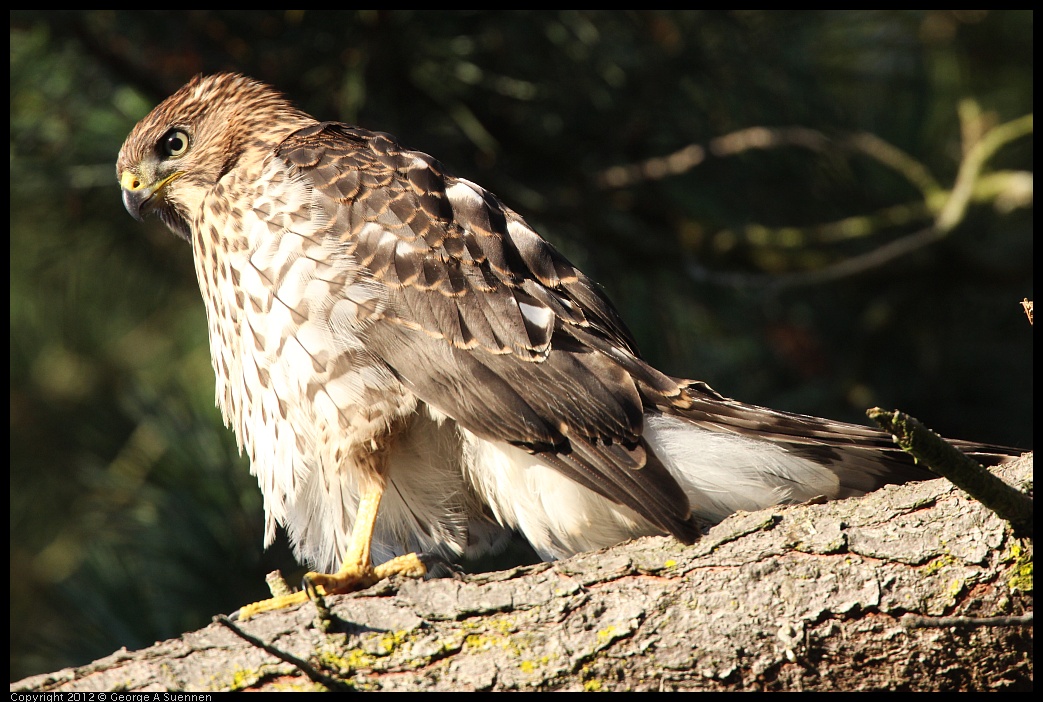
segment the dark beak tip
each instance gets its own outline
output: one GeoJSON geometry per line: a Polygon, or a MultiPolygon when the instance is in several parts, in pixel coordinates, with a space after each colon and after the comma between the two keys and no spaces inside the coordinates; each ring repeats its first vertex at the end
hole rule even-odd
{"type": "Polygon", "coordinates": [[[140,222],[144,219],[141,213],[141,206],[143,202],[139,196],[132,192],[127,190],[122,190],[122,200],[125,208],[130,215],[136,220],[140,222]]]}

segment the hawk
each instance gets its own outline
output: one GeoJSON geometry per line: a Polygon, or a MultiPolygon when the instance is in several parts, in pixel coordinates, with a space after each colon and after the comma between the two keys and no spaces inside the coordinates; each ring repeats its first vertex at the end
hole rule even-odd
{"type": "MultiPolygon", "coordinates": [[[[264,497],[267,546],[283,526],[300,561],[335,575],[308,574],[312,582],[330,593],[362,588],[391,573],[425,574],[421,553],[453,558],[495,551],[516,531],[547,561],[644,535],[667,534],[691,544],[705,527],[734,512],[823,497],[859,496],[884,484],[932,478],[876,429],[752,406],[723,396],[703,382],[667,376],[642,360],[630,332],[602,290],[489,191],[451,173],[429,155],[408,149],[388,134],[310,117],[269,86],[234,73],[192,78],[136,125],[121,148],[116,168],[125,207],[137,219],[152,213],[190,243],[207,318],[218,405],[249,460],[264,497]]],[[[994,447],[961,442],[961,448],[995,462],[994,447]]]]}

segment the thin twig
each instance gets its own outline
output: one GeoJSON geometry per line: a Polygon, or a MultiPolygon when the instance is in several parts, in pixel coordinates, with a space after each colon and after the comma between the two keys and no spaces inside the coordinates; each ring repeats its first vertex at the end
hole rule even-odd
{"type": "Polygon", "coordinates": [[[961,627],[1012,626],[1033,626],[1033,612],[1021,615],[982,617],[948,616],[940,617],[929,617],[911,614],[904,615],[901,620],[901,624],[906,628],[938,628],[961,627]]]}
{"type": "Polygon", "coordinates": [[[969,456],[950,444],[914,418],[899,411],[888,412],[879,408],[867,410],[867,415],[885,430],[891,433],[899,446],[934,472],[946,478],[1009,523],[1018,537],[1031,537],[1033,533],[1033,500],[1009,485],[991,473],[969,456]]]}
{"type": "Polygon", "coordinates": [[[310,679],[332,690],[351,691],[352,687],[341,680],[324,674],[312,666],[306,661],[273,646],[259,638],[244,631],[233,622],[226,615],[217,615],[212,620],[229,629],[238,636],[249,643],[277,658],[296,667],[310,679]]]}

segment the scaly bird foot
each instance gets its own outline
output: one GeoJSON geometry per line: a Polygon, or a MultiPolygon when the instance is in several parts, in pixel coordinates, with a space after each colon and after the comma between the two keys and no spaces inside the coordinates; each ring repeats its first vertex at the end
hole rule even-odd
{"type": "Polygon", "coordinates": [[[240,607],[236,620],[244,621],[260,613],[292,607],[310,601],[312,592],[322,596],[333,594],[344,594],[365,589],[391,576],[401,574],[409,577],[420,578],[427,574],[427,568],[416,553],[412,553],[390,560],[375,567],[369,566],[347,565],[335,574],[325,574],[310,572],[304,576],[306,587],[300,591],[267,599],[240,607]]]}

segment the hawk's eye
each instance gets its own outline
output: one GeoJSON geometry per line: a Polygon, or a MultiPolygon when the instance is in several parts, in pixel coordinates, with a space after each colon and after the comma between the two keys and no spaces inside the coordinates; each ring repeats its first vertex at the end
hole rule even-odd
{"type": "Polygon", "coordinates": [[[161,149],[165,157],[178,157],[182,155],[187,151],[189,144],[189,137],[185,131],[178,129],[172,129],[163,136],[160,142],[161,149]]]}

